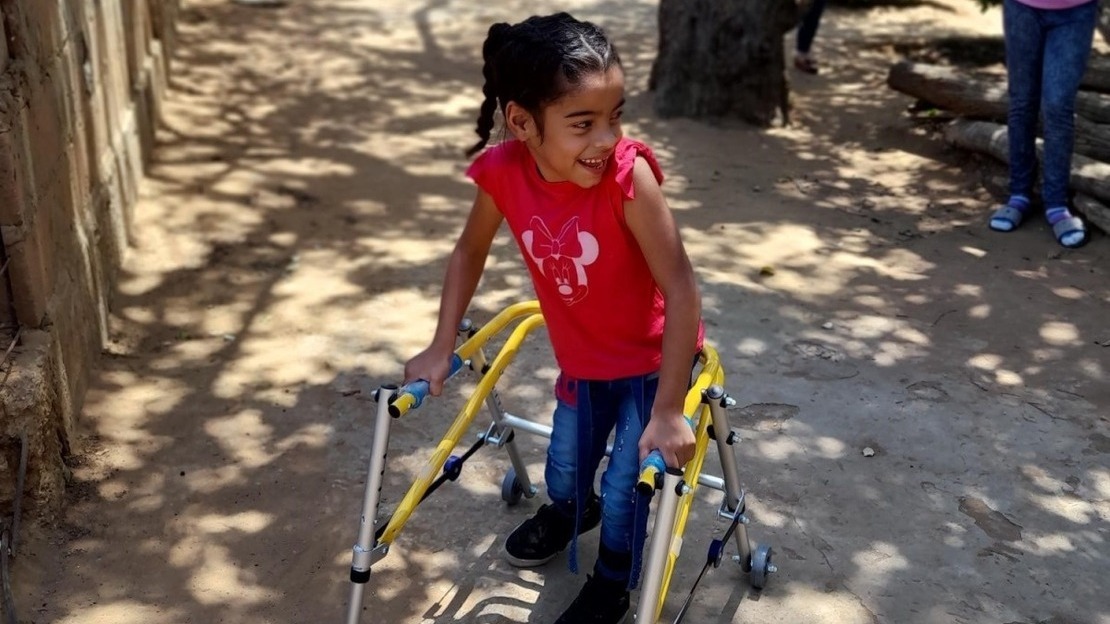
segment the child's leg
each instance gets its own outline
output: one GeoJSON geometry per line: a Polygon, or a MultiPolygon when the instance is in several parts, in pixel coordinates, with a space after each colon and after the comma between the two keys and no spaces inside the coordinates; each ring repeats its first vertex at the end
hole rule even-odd
{"type": "Polygon", "coordinates": [[[1045,47],[1045,65],[1043,69],[1042,111],[1044,123],[1043,196],[1047,219],[1053,227],[1058,240],[1064,247],[1076,247],[1086,242],[1086,230],[1082,221],[1072,215],[1068,208],[1068,188],[1071,170],[1071,158],[1074,145],[1074,114],[1076,95],[1087,64],[1097,15],[1097,2],[1068,9],[1049,12],[1053,19],[1047,32],[1045,47]]]}
{"type": "Polygon", "coordinates": [[[591,439],[592,450],[603,449],[614,423],[616,432],[613,451],[602,479],[602,533],[597,561],[580,593],[554,624],[615,624],[623,621],[630,605],[629,583],[632,567],[636,513],[635,486],[638,478],[639,460],[638,443],[649,414],[657,386],[657,379],[637,379],[592,383],[587,397],[596,418],[591,439]]]}
{"type": "Polygon", "coordinates": [[[608,579],[628,581],[632,562],[631,554],[637,546],[634,542],[636,511],[635,489],[639,474],[639,439],[648,420],[658,385],[658,378],[628,380],[617,405],[616,433],[612,455],[601,480],[602,506],[602,518],[601,551],[594,571],[608,579]]]}
{"type": "Polygon", "coordinates": [[[1026,198],[1022,208],[1026,208],[1034,184],[1037,160],[1035,146],[1037,123],[1040,109],[1042,68],[1044,60],[1044,31],[1039,18],[1039,10],[1025,5],[1015,0],[1005,0],[1003,8],[1003,24],[1006,49],[1009,106],[1008,111],[1008,123],[1010,195],[1026,198]]]}
{"type": "MultiPolygon", "coordinates": [[[[552,504],[542,505],[535,515],[522,523],[510,534],[505,543],[506,558],[513,565],[520,567],[534,567],[548,562],[565,549],[574,537],[576,524],[580,534],[597,526],[600,521],[600,501],[589,487],[585,496],[585,507],[581,518],[577,517],[578,492],[577,475],[580,462],[579,449],[579,411],[577,405],[577,382],[561,375],[556,385],[557,404],[553,416],[553,429],[548,447],[544,481],[552,504]]],[[[596,470],[597,462],[591,467],[587,466],[591,474],[596,470]]]]}

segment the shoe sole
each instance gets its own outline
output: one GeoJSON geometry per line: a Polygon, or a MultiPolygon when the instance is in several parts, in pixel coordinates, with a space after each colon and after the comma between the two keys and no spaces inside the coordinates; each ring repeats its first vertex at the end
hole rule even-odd
{"type": "Polygon", "coordinates": [[[532,568],[541,566],[551,561],[559,555],[563,551],[560,551],[544,559],[535,559],[531,560],[516,558],[505,550],[503,554],[508,563],[513,566],[519,568],[532,568]]]}

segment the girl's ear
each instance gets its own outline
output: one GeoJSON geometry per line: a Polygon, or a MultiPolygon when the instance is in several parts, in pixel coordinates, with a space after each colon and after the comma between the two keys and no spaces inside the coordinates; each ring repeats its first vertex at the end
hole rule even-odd
{"type": "Polygon", "coordinates": [[[527,141],[536,135],[536,124],[532,114],[514,101],[510,101],[506,107],[505,114],[506,126],[516,139],[522,141],[527,141]]]}

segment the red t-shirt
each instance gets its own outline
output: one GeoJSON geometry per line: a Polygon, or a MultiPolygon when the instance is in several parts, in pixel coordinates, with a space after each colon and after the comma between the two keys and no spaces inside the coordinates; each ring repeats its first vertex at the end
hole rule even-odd
{"type": "Polygon", "coordinates": [[[492,198],[505,219],[524,256],[546,323],[557,363],[564,372],[578,379],[609,380],[646,374],[659,370],[664,319],[664,300],[637,242],[624,220],[624,202],[634,197],[633,168],[637,155],[645,158],[660,183],[664,177],[650,147],[625,137],[619,143],[600,184],[585,189],[571,182],[546,182],[526,146],[518,141],[507,141],[484,151],[466,172],[492,198]]]}

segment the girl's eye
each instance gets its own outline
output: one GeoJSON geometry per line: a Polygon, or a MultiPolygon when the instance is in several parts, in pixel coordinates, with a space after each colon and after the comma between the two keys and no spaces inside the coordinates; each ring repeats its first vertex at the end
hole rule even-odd
{"type": "Polygon", "coordinates": [[[612,115],[611,120],[615,120],[613,121],[620,120],[623,116],[623,109],[617,111],[612,115]]]}
{"type": "Polygon", "coordinates": [[[592,125],[590,121],[584,121],[573,125],[574,128],[581,130],[585,130],[589,129],[592,125]]]}

